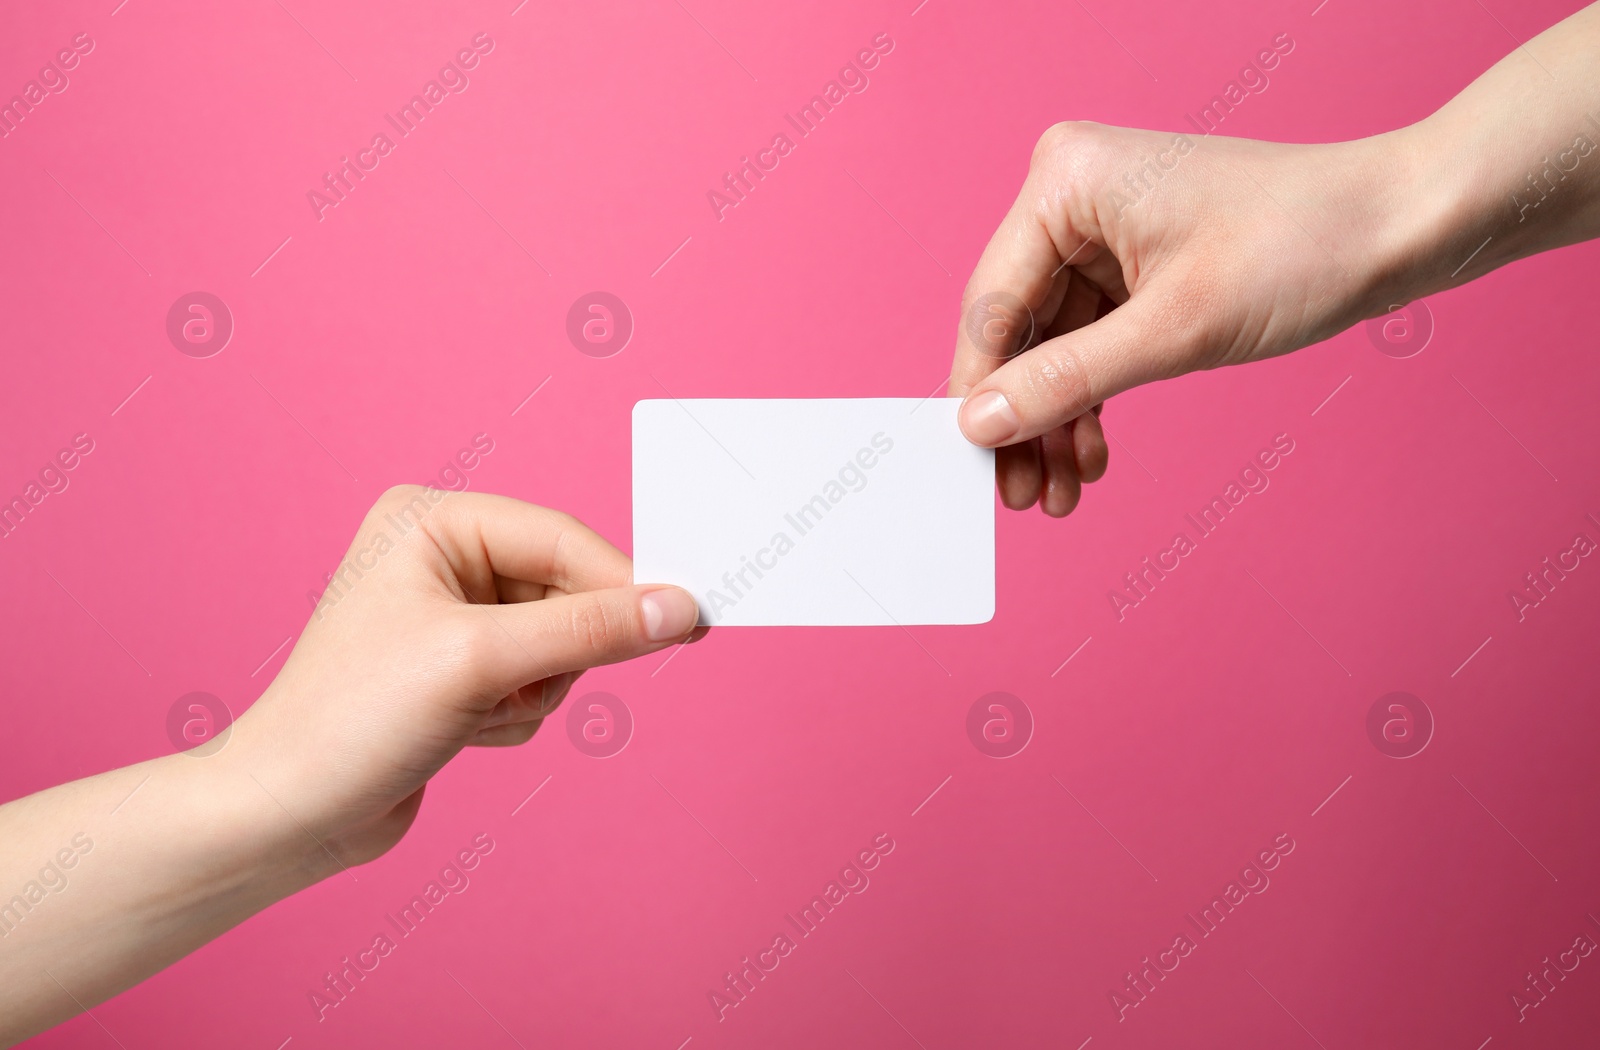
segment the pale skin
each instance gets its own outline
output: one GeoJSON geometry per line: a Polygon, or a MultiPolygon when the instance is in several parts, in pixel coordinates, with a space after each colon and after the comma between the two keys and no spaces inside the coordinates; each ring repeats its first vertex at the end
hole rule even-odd
{"type": "MultiPolygon", "coordinates": [[[[415,819],[427,781],[464,747],[525,744],[583,670],[665,649],[695,637],[693,597],[678,588],[632,584],[629,559],[571,517],[500,497],[396,489],[379,500],[351,546],[352,555],[371,548],[386,514],[442,497],[334,603],[325,598],[279,674],[214,754],[174,754],[40,792],[0,807],[0,924],[0,1044],[12,1044],[119,993],[285,896],[384,854],[415,819]],[[52,863],[67,882],[12,924],[2,908],[52,863]]],[[[1600,236],[1600,150],[1583,157],[1540,197],[1526,181],[1583,136],[1599,147],[1600,8],[1588,8],[1527,43],[1424,122],[1370,139],[1327,145],[1293,145],[1204,137],[1158,180],[1144,166],[1159,152],[1171,163],[1174,134],[1079,123],[1056,125],[1040,141],[1022,192],[985,251],[967,287],[951,382],[968,438],[1000,449],[996,470],[1004,504],[1064,516],[1107,467],[1105,435],[1091,407],[1144,382],[1285,353],[1530,254],[1600,236]],[[1041,338],[1019,353],[976,342],[967,323],[977,299],[995,292],[1025,306],[1041,338]],[[1110,193],[1143,168],[1148,189],[1131,206],[1110,193]],[[1117,306],[1096,321],[1102,293],[1117,306]]]]}
{"type": "Polygon", "coordinates": [[[997,449],[997,482],[1004,505],[1064,517],[1078,505],[1082,483],[1100,479],[1107,466],[1107,441],[1093,407],[1135,386],[1203,369],[1260,360],[1302,348],[1415,299],[1455,287],[1522,257],[1600,236],[1600,152],[1582,157],[1573,145],[1579,136],[1600,147],[1600,4],[1584,9],[1514,51],[1429,118],[1409,127],[1365,139],[1333,144],[1285,144],[1189,134],[1192,148],[1180,158],[1172,149],[1176,133],[1125,129],[1084,122],[1056,124],[1038,141],[1022,190],[979,260],[965,291],[948,393],[965,399],[959,419],[969,441],[997,449]],[[1001,337],[1007,328],[1039,335],[1020,354],[1001,337]],[[1549,157],[1556,188],[1530,189],[1527,176],[1544,171],[1549,157]],[[1008,322],[982,300],[1020,304],[1008,322]],[[1095,320],[1102,293],[1117,306],[1095,320]],[[1160,154],[1168,170],[1157,173],[1151,162],[1160,154]]]}
{"type": "Polygon", "coordinates": [[[390,490],[367,515],[346,559],[365,570],[325,596],[278,676],[211,754],[177,753],[43,791],[0,807],[0,906],[66,850],[73,855],[63,890],[47,893],[0,941],[0,1044],[10,1045],[128,988],[283,897],[380,856],[401,839],[418,812],[428,780],[464,747],[527,743],[583,670],[664,649],[693,638],[698,611],[691,595],[676,587],[632,586],[630,559],[570,516],[501,497],[410,488],[390,490]],[[378,532],[399,540],[379,555],[378,532]],[[389,519],[402,519],[413,526],[403,534],[389,519]]]}

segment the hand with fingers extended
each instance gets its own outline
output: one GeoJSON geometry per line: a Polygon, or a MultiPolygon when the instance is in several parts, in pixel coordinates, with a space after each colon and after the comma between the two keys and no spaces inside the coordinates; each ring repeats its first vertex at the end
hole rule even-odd
{"type": "Polygon", "coordinates": [[[1057,124],[1040,138],[1020,193],[982,254],[965,291],[949,390],[966,399],[958,418],[969,441],[997,449],[997,480],[1004,505],[1063,517],[1077,505],[1082,485],[1106,471],[1107,440],[1096,410],[1106,399],[1143,383],[1290,352],[1536,252],[1600,236],[1600,165],[1586,160],[1599,138],[1590,100],[1600,91],[1592,55],[1600,36],[1599,3],[1579,12],[1529,43],[1541,63],[1514,52],[1431,116],[1409,127],[1359,140],[1328,144],[1287,144],[1119,128],[1084,122],[1057,124]]]}

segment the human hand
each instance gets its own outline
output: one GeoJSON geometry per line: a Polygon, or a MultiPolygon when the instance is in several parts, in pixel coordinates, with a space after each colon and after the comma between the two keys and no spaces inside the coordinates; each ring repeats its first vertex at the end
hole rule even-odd
{"type": "Polygon", "coordinates": [[[374,505],[281,673],[237,724],[219,759],[248,773],[343,866],[362,863],[386,852],[404,834],[418,811],[427,781],[465,746],[516,745],[530,739],[584,669],[641,656],[693,637],[698,610],[692,596],[677,587],[631,586],[631,560],[568,515],[503,497],[407,486],[390,490],[374,505]]]}
{"type": "Polygon", "coordinates": [[[1406,131],[1332,145],[1296,145],[1135,130],[1078,122],[1054,125],[1040,140],[1020,195],[981,256],[965,291],[949,393],[967,398],[958,418],[969,441],[997,448],[997,480],[1005,506],[1024,510],[1037,501],[1050,516],[1065,516],[1078,504],[1082,483],[1097,480],[1106,469],[1107,447],[1097,410],[1106,399],[1133,386],[1194,371],[1284,354],[1395,308],[1422,287],[1408,276],[1420,237],[1439,208],[1412,192],[1406,131]]]}

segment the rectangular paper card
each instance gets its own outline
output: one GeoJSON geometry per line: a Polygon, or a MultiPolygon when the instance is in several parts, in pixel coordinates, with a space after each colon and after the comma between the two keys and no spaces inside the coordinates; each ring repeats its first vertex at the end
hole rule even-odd
{"type": "Polygon", "coordinates": [[[956,423],[959,399],[872,398],[868,399],[712,399],[639,401],[632,412],[635,582],[679,584],[697,597],[702,625],[897,625],[982,623],[992,619],[995,600],[994,453],[967,443],[956,423]]]}

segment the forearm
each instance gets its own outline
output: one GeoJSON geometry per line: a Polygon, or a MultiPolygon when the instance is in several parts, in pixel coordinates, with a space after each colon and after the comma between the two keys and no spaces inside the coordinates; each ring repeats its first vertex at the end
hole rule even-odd
{"type": "Polygon", "coordinates": [[[1428,119],[1395,135],[1396,146],[1412,152],[1411,168],[1416,179],[1408,222],[1416,232],[1407,269],[1395,273],[1396,303],[1460,285],[1513,260],[1600,236],[1600,5],[1587,7],[1516,49],[1428,119]]]}
{"type": "Polygon", "coordinates": [[[0,807],[0,989],[0,1045],[10,1045],[112,996],[179,959],[265,907],[339,869],[253,776],[225,750],[206,757],[178,754],[53,788],[0,807]]]}

